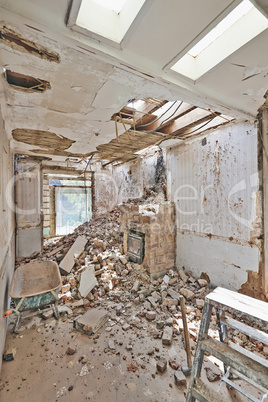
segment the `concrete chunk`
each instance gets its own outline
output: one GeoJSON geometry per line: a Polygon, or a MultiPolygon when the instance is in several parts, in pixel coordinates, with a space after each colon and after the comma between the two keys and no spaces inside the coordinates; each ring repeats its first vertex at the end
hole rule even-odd
{"type": "Polygon", "coordinates": [[[179,270],[179,275],[182,280],[182,281],[186,283],[188,278],[184,272],[183,270],[179,270]]]}
{"type": "Polygon", "coordinates": [[[82,236],[78,236],[74,243],[61,262],[59,266],[60,270],[61,270],[62,274],[67,275],[69,274],[74,265],[75,261],[75,255],[78,256],[82,253],[87,242],[86,238],[82,236]]]}
{"type": "Polygon", "coordinates": [[[179,300],[180,298],[180,294],[172,289],[170,287],[167,291],[168,294],[174,299],[179,300]]]}
{"type": "Polygon", "coordinates": [[[153,298],[155,297],[150,296],[147,298],[148,300],[155,309],[158,305],[155,299],[153,298]]]}
{"type": "Polygon", "coordinates": [[[108,317],[108,313],[104,310],[100,310],[95,308],[86,312],[84,315],[80,316],[76,319],[74,321],[74,327],[78,330],[83,332],[89,335],[96,333],[104,324],[107,321],[108,317]]]}
{"type": "Polygon", "coordinates": [[[175,371],[174,375],[175,383],[178,386],[186,387],[187,386],[187,382],[185,377],[181,371],[175,371]]]}
{"type": "Polygon", "coordinates": [[[81,274],[79,286],[78,290],[80,294],[81,297],[86,297],[97,284],[98,283],[95,277],[95,269],[93,264],[87,266],[83,272],[81,274]]]}
{"type": "Polygon", "coordinates": [[[156,312],[152,311],[147,311],[146,314],[146,318],[149,320],[154,320],[156,317],[156,312]]]}
{"type": "Polygon", "coordinates": [[[185,288],[182,288],[180,291],[180,292],[186,299],[191,300],[192,300],[195,296],[194,292],[191,291],[185,288]]]}
{"type": "Polygon", "coordinates": [[[158,361],[156,366],[158,371],[162,373],[166,370],[167,366],[167,360],[165,359],[161,359],[158,361]]]}
{"type": "Polygon", "coordinates": [[[199,282],[200,287],[204,287],[208,285],[208,282],[204,279],[198,279],[198,284],[199,282]]]}
{"type": "Polygon", "coordinates": [[[108,341],[108,348],[111,350],[115,350],[116,349],[115,346],[114,340],[110,339],[108,341]]]}
{"type": "Polygon", "coordinates": [[[132,290],[132,292],[137,293],[140,287],[140,281],[138,280],[137,279],[134,283],[132,290]]]}
{"type": "Polygon", "coordinates": [[[163,335],[162,338],[162,344],[167,345],[171,345],[172,341],[173,333],[173,328],[168,326],[167,325],[164,329],[163,335]]]}

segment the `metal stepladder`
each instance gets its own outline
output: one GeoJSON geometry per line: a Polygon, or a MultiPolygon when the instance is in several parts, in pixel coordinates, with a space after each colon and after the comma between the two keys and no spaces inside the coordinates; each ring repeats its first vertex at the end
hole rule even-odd
{"type": "Polygon", "coordinates": [[[219,287],[206,296],[200,326],[193,365],[186,401],[191,402],[198,400],[202,402],[226,402],[228,401],[219,391],[224,382],[234,388],[250,400],[256,402],[264,401],[264,398],[268,397],[268,361],[228,340],[227,333],[227,327],[235,329],[242,333],[267,345],[268,343],[268,303],[223,288],[219,287]],[[215,391],[200,379],[201,371],[205,352],[207,352],[224,363],[225,373],[218,391],[215,391]],[[216,310],[217,320],[219,331],[219,335],[220,341],[211,338],[208,334],[212,311],[213,306],[216,310]],[[263,394],[260,399],[252,395],[235,383],[233,376],[245,381],[253,386],[263,394]],[[261,331],[243,323],[244,320],[253,325],[263,329],[261,331]],[[235,315],[236,319],[226,317],[224,313],[229,313],[235,315]]]}

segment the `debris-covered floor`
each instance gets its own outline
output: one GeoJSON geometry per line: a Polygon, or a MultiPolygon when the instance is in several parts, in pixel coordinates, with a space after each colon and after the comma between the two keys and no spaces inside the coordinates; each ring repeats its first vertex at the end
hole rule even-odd
{"type": "MultiPolygon", "coordinates": [[[[76,260],[70,274],[63,277],[63,284],[59,306],[60,318],[58,322],[52,315],[52,310],[47,313],[21,321],[17,334],[12,333],[14,319],[11,315],[5,352],[12,352],[15,360],[3,362],[0,386],[0,400],[4,402],[19,400],[25,401],[88,400],[100,402],[107,401],[185,401],[188,380],[181,371],[181,366],[187,362],[184,347],[182,318],[179,305],[179,297],[182,293],[186,300],[187,315],[193,355],[205,296],[211,289],[208,277],[195,278],[183,271],[170,270],[167,275],[156,280],[151,280],[147,272],[140,266],[129,261],[123,253],[119,221],[120,210],[116,209],[110,213],[81,226],[72,234],[56,240],[48,240],[42,253],[31,258],[17,261],[17,266],[31,260],[52,259],[60,263],[78,236],[86,236],[87,242],[84,251],[76,260]],[[103,310],[105,315],[100,321],[101,327],[92,335],[83,332],[83,328],[74,325],[82,315],[95,309],[103,310]],[[93,265],[98,283],[86,297],[80,297],[81,275],[87,265],[93,265]]],[[[222,373],[220,365],[209,357],[205,357],[205,369],[202,375],[205,381],[218,387],[222,373]]],[[[259,343],[253,343],[244,335],[237,333],[230,333],[233,341],[268,357],[268,349],[259,343]]],[[[212,318],[211,335],[217,337],[216,317],[214,313],[212,318]]],[[[245,400],[239,396],[235,396],[236,401],[245,400]]]]}

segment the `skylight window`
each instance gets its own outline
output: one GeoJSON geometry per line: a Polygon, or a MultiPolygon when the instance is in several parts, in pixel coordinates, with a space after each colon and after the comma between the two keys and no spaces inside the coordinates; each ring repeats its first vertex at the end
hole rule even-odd
{"type": "Polygon", "coordinates": [[[197,79],[203,75],[252,39],[268,28],[268,20],[261,12],[257,10],[249,0],[244,0],[232,11],[214,28],[205,36],[171,67],[172,70],[185,76],[195,81],[197,79]]]}
{"type": "Polygon", "coordinates": [[[105,8],[113,11],[119,14],[123,7],[126,2],[126,0],[94,0],[94,2],[99,4],[100,5],[105,8]]]}
{"type": "Polygon", "coordinates": [[[135,100],[130,100],[132,101],[128,102],[127,106],[131,107],[132,108],[137,110],[138,109],[145,103],[143,100],[137,99],[133,99],[135,100]]]}
{"type": "Polygon", "coordinates": [[[252,8],[253,8],[253,4],[248,0],[244,0],[230,13],[214,28],[202,39],[192,48],[188,52],[191,56],[195,57],[215,40],[219,37],[229,28],[236,22],[252,8]]]}
{"type": "Polygon", "coordinates": [[[73,0],[70,14],[68,22],[68,26],[73,30],[80,33],[102,42],[107,43],[119,48],[127,33],[130,34],[131,29],[134,29],[134,21],[136,25],[138,21],[138,14],[141,19],[140,12],[147,0],[73,0]]]}

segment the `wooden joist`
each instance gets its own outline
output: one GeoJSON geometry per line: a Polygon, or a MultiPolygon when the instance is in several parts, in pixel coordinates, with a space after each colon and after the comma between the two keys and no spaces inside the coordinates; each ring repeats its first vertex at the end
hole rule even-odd
{"type": "Polygon", "coordinates": [[[119,162],[123,162],[134,159],[138,157],[137,152],[149,147],[160,145],[163,141],[174,138],[178,138],[186,139],[193,135],[198,135],[206,130],[214,128],[220,125],[227,124],[231,119],[227,116],[220,117],[220,113],[198,108],[185,102],[176,101],[178,102],[159,101],[153,98],[144,98],[143,103],[138,109],[132,108],[128,105],[126,106],[113,116],[115,123],[115,137],[108,143],[97,146],[97,152],[102,160],[107,160],[107,163],[119,162]],[[118,124],[123,124],[125,131],[122,135],[118,135],[118,124]],[[164,111],[168,112],[159,118],[164,111]],[[152,114],[157,110],[157,114],[152,114]],[[170,104],[172,106],[169,111],[170,104]],[[147,126],[143,125],[149,123],[147,126]]]}

